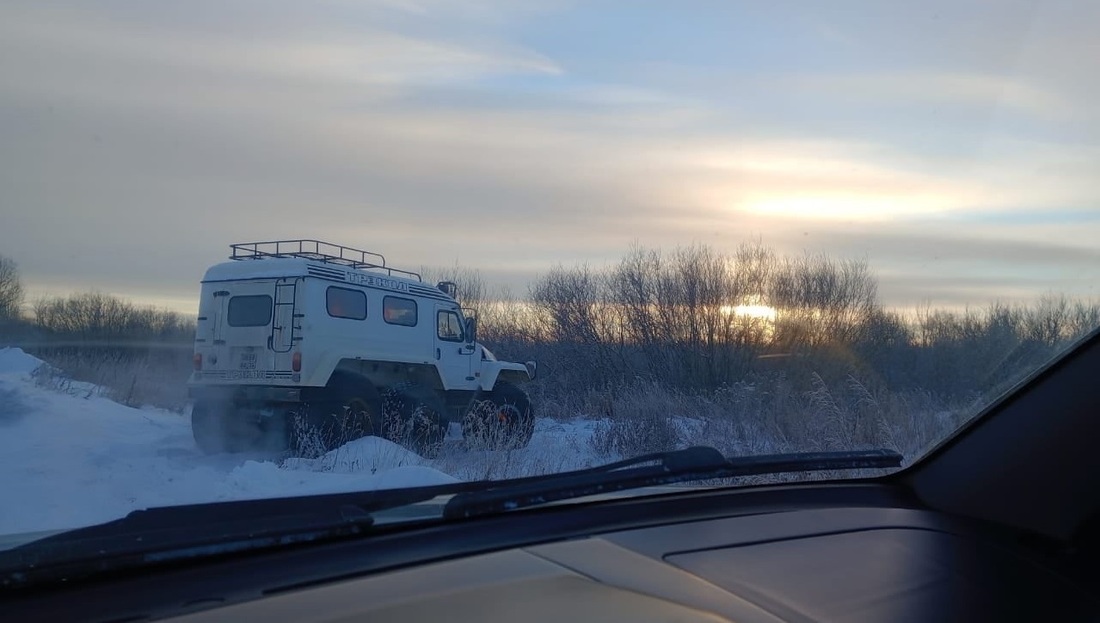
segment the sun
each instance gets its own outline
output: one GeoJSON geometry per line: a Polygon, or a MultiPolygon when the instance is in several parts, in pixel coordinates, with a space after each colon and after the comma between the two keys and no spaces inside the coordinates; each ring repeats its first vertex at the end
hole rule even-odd
{"type": "Polygon", "coordinates": [[[775,320],[777,313],[776,308],[759,303],[749,302],[749,303],[738,305],[727,305],[720,308],[721,313],[728,315],[732,315],[755,319],[759,319],[771,321],[775,320]]]}
{"type": "Polygon", "coordinates": [[[746,206],[747,210],[761,215],[794,218],[802,220],[816,219],[837,220],[872,220],[886,216],[881,200],[875,198],[848,196],[816,196],[792,196],[774,197],[754,201],[746,206]]]}

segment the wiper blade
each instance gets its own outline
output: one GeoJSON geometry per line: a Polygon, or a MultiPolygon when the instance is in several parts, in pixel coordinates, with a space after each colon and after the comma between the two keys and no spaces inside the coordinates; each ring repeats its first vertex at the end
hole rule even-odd
{"type": "Polygon", "coordinates": [[[678,451],[650,454],[583,470],[495,481],[477,481],[420,487],[298,497],[232,501],[146,509],[103,524],[64,532],[0,552],[0,589],[10,589],[45,581],[72,580],[105,572],[300,544],[362,537],[374,531],[376,513],[454,495],[443,509],[443,519],[471,517],[583,496],[686,481],[794,471],[891,467],[900,465],[901,455],[886,451],[770,455],[727,459],[713,448],[697,447],[678,451]]]}
{"type": "Polygon", "coordinates": [[[125,517],[97,525],[66,531],[0,552],[0,589],[17,587],[38,582],[81,577],[114,570],[305,543],[359,537],[370,532],[375,522],[374,512],[427,501],[463,489],[468,483],[287,498],[276,498],[183,505],[134,511],[125,517]]]}
{"type": "Polygon", "coordinates": [[[726,458],[716,448],[701,446],[674,451],[646,455],[590,469],[488,485],[480,490],[459,493],[449,500],[442,513],[445,519],[466,518],[503,512],[563,500],[624,490],[699,480],[719,479],[768,474],[836,470],[900,467],[903,456],[886,449],[859,451],[777,454],[726,458]]]}

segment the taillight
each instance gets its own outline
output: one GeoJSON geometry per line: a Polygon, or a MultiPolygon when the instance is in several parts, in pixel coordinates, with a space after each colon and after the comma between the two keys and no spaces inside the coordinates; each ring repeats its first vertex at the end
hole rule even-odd
{"type": "Polygon", "coordinates": [[[201,353],[195,353],[193,356],[193,366],[195,371],[199,371],[202,370],[203,361],[203,357],[201,353]]]}
{"type": "Polygon", "coordinates": [[[301,353],[296,351],[292,356],[292,372],[301,372],[301,353]]]}

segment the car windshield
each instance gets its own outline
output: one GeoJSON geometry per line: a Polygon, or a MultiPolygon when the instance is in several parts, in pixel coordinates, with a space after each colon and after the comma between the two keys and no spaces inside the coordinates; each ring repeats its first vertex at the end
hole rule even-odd
{"type": "MultiPolygon", "coordinates": [[[[1098,5],[1069,2],[521,2],[409,0],[293,2],[5,1],[0,14],[0,536],[78,529],[153,507],[493,481],[583,469],[655,452],[710,445],[726,457],[890,449],[911,464],[1100,324],[1100,147],[1098,5]]],[[[721,482],[723,486],[772,482],[776,475],[755,474],[721,482]]]]}

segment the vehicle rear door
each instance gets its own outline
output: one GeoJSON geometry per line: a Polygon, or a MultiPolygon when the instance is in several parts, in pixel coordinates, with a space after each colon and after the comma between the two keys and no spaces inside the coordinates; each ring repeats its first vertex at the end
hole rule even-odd
{"type": "MultiPolygon", "coordinates": [[[[215,341],[217,358],[215,368],[226,370],[226,378],[234,380],[253,380],[262,379],[277,368],[273,339],[276,286],[272,280],[230,282],[219,292],[220,310],[217,326],[218,337],[215,341]]],[[[293,305],[288,314],[293,315],[293,305]]],[[[289,369],[289,359],[286,366],[289,369]]]]}

